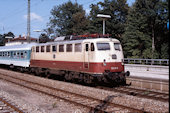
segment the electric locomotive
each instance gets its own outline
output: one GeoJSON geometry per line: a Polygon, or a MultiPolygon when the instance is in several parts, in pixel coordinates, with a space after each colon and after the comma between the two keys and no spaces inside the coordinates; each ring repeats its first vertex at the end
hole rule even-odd
{"type": "Polygon", "coordinates": [[[64,77],[67,81],[70,81],[75,80],[80,82],[89,83],[97,82],[101,83],[121,84],[125,84],[126,82],[126,76],[129,76],[129,71],[125,72],[124,71],[124,67],[123,58],[124,60],[123,51],[119,40],[111,38],[91,38],[77,39],[72,37],[72,39],[71,39],[67,37],[66,40],[59,41],[55,42],[50,42],[46,43],[38,44],[32,47],[31,60],[30,64],[31,70],[37,74],[43,73],[48,76],[48,75],[52,73],[57,74],[64,77]]]}

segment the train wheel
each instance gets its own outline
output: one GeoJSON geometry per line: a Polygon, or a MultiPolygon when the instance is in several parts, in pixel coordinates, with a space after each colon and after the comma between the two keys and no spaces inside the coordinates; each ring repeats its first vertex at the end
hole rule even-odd
{"type": "Polygon", "coordinates": [[[35,69],[35,74],[36,76],[40,75],[40,69],[38,68],[35,69]]]}
{"type": "Polygon", "coordinates": [[[83,74],[81,74],[83,73],[79,74],[79,77],[78,82],[81,83],[83,82],[83,74]]]}
{"type": "Polygon", "coordinates": [[[46,78],[49,78],[50,76],[51,75],[49,70],[45,70],[44,74],[46,78]]]}
{"type": "Polygon", "coordinates": [[[71,81],[72,77],[70,73],[66,73],[65,75],[65,79],[68,81],[71,81]]]}
{"type": "Polygon", "coordinates": [[[22,74],[24,72],[24,68],[23,67],[19,67],[19,70],[22,74]]]}
{"type": "Polygon", "coordinates": [[[84,77],[84,83],[88,84],[88,85],[92,83],[92,77],[89,75],[85,74],[84,77]]]}

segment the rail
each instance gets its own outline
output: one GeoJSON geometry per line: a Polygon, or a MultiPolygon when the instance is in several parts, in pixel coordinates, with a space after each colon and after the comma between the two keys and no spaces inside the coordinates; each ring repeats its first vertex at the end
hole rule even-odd
{"type": "Polygon", "coordinates": [[[137,64],[150,65],[169,65],[169,59],[146,59],[132,58],[124,58],[124,63],[127,64],[137,64]]]}

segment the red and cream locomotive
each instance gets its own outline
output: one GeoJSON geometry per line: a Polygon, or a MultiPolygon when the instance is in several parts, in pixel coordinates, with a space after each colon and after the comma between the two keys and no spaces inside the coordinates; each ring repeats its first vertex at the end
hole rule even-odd
{"type": "Polygon", "coordinates": [[[30,64],[31,70],[38,74],[41,73],[49,74],[53,73],[58,74],[64,76],[65,79],[69,81],[72,80],[77,80],[80,82],[90,83],[95,82],[100,82],[116,84],[124,84],[126,80],[125,76],[129,76],[129,72],[124,72],[124,67],[123,58],[124,60],[123,51],[119,40],[111,38],[83,38],[85,39],[71,40],[67,40],[38,44],[37,45],[32,47],[31,60],[30,64]]]}

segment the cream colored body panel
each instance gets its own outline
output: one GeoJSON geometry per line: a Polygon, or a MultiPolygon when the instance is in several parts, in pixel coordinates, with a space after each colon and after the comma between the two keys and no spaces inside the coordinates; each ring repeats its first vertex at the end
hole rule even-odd
{"type": "MultiPolygon", "coordinates": [[[[103,61],[105,58],[106,62],[122,62],[123,57],[124,59],[123,54],[122,48],[120,45],[120,51],[114,49],[113,43],[120,43],[117,39],[105,38],[100,38],[96,39],[90,39],[78,40],[68,41],[54,42],[42,44],[37,45],[40,46],[45,46],[45,51],[46,49],[46,45],[51,45],[50,49],[51,48],[52,50],[52,45],[57,45],[57,52],[51,52],[53,51],[47,52],[32,52],[31,59],[36,60],[44,60],[57,61],[61,61],[78,62],[92,62],[96,63],[99,62],[103,62],[103,61]],[[109,43],[110,45],[110,50],[103,51],[97,50],[97,47],[96,43],[109,43]],[[94,44],[95,51],[90,51],[90,47],[88,52],[86,51],[85,50],[85,44],[89,43],[89,47],[91,43],[95,43],[94,44]],[[75,52],[75,44],[77,43],[81,43],[82,45],[82,51],[80,52],[75,52]],[[66,44],[73,44],[72,50],[74,50],[71,52],[66,52],[66,44]],[[64,52],[59,52],[59,45],[62,45],[60,44],[64,44],[64,52]],[[112,59],[112,55],[116,53],[117,59],[112,59]]],[[[34,49],[35,51],[35,46],[34,49]]]]}

